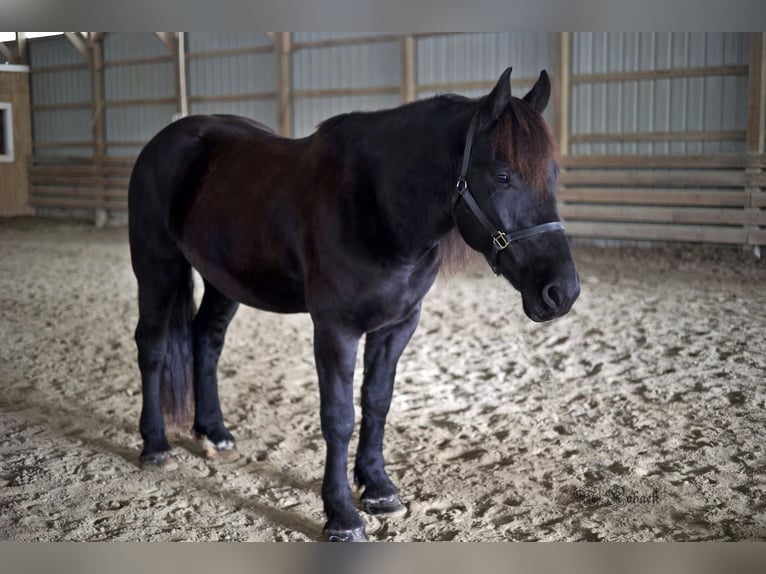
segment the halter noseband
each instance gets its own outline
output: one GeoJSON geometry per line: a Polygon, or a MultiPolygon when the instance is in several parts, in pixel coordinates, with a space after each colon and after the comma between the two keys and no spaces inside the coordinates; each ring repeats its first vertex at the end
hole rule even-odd
{"type": "Polygon", "coordinates": [[[506,232],[492,224],[468,188],[466,179],[478,113],[472,118],[467,134],[460,174],[453,197],[452,204],[453,219],[455,219],[455,209],[462,198],[473,214],[492,237],[492,254],[487,258],[488,262],[494,273],[498,275],[497,261],[500,253],[512,243],[540,234],[548,232],[565,230],[563,223],[559,221],[550,222],[511,232],[506,232]]]}

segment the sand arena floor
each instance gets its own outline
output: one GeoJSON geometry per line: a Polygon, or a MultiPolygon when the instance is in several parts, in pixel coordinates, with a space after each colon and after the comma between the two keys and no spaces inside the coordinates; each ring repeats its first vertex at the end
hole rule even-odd
{"type": "MultiPolygon", "coordinates": [[[[425,300],[421,324],[401,361],[386,439],[388,467],[409,509],[407,517],[390,521],[367,518],[368,535],[375,540],[765,540],[766,528],[766,264],[738,249],[687,246],[649,249],[576,246],[575,256],[582,279],[582,295],[567,318],[536,325],[523,316],[519,295],[481,265],[437,284],[425,300]]],[[[23,219],[0,222],[0,540],[316,540],[324,522],[319,494],[324,456],[308,316],[281,316],[242,308],[232,323],[219,370],[223,410],[243,457],[227,466],[204,459],[196,442],[185,436],[174,440],[179,469],[165,474],[138,469],[140,386],[132,336],[136,320],[135,287],[124,228],[98,229],[80,224],[23,219]]]]}

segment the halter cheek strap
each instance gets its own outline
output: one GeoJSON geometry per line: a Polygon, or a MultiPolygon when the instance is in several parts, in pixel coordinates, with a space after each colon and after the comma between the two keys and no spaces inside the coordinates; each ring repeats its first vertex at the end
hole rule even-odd
{"type": "Polygon", "coordinates": [[[460,175],[458,179],[452,201],[452,207],[453,219],[455,219],[455,211],[461,198],[477,219],[488,232],[492,238],[492,251],[487,258],[490,266],[495,274],[499,274],[498,267],[498,259],[501,252],[507,248],[510,244],[542,233],[565,230],[563,223],[559,221],[550,222],[511,232],[507,232],[493,225],[468,188],[466,179],[473,139],[477,121],[477,113],[472,118],[468,131],[462,161],[460,175]]]}

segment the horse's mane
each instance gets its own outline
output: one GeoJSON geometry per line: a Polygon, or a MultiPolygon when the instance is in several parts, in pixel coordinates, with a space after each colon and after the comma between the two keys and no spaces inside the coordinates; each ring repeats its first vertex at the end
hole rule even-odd
{"type": "Polygon", "coordinates": [[[557,168],[558,160],[555,141],[548,126],[540,114],[525,102],[515,96],[501,118],[491,138],[495,151],[503,157],[524,181],[528,182],[534,191],[548,196],[552,193],[550,178],[551,168],[557,168]]]}

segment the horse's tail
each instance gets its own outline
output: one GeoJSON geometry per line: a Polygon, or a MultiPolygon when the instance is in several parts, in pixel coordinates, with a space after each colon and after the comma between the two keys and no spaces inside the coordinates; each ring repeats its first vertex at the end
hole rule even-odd
{"type": "Polygon", "coordinates": [[[187,433],[191,427],[194,399],[194,382],[193,319],[195,312],[192,275],[190,267],[178,285],[170,315],[167,336],[167,347],[161,377],[160,395],[162,408],[167,425],[187,433]]]}

